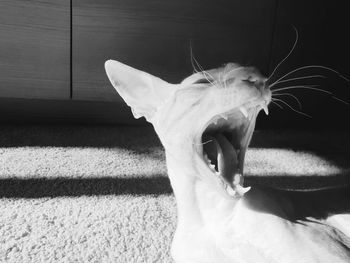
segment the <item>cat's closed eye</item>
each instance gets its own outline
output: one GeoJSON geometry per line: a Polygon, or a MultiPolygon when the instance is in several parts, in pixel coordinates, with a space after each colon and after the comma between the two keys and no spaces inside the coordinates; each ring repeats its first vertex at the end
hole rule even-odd
{"type": "Polygon", "coordinates": [[[243,79],[242,82],[244,82],[249,85],[255,85],[257,81],[258,80],[250,77],[247,79],[243,79]]]}
{"type": "Polygon", "coordinates": [[[215,80],[206,78],[202,78],[197,80],[192,84],[210,84],[215,80]]]}

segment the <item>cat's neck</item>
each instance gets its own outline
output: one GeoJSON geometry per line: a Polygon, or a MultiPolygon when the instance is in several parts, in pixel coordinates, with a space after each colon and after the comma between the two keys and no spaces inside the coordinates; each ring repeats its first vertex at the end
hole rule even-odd
{"type": "Polygon", "coordinates": [[[237,199],[234,199],[224,192],[222,186],[212,184],[201,176],[199,167],[193,164],[195,154],[192,148],[186,149],[177,149],[182,153],[175,156],[181,156],[181,161],[170,152],[166,150],[166,156],[168,172],[172,187],[176,198],[178,213],[178,224],[187,227],[202,227],[206,225],[216,224],[225,221],[225,218],[228,218],[232,212],[237,199]],[[191,163],[187,163],[189,159],[191,163]]]}

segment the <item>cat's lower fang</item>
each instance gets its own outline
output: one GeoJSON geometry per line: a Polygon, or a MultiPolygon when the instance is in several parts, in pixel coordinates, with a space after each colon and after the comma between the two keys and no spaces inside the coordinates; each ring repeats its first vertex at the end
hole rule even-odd
{"type": "Polygon", "coordinates": [[[237,185],[233,187],[233,188],[229,186],[226,187],[226,191],[230,196],[235,197],[241,197],[251,189],[251,187],[244,187],[240,185],[237,185]]]}
{"type": "Polygon", "coordinates": [[[238,185],[234,188],[236,188],[237,195],[238,193],[241,197],[242,196],[246,193],[252,188],[250,187],[244,187],[240,185],[238,185]]]}

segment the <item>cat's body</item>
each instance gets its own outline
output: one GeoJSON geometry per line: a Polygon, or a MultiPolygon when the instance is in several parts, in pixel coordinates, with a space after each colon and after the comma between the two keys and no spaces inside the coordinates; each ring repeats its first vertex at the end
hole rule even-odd
{"type": "MultiPolygon", "coordinates": [[[[152,123],[165,148],[168,172],[177,202],[178,212],[178,223],[171,250],[174,260],[178,263],[222,263],[305,262],[350,262],[349,218],[346,214],[327,218],[330,214],[317,211],[307,213],[309,207],[306,203],[299,205],[298,198],[294,198],[291,194],[266,188],[255,188],[249,189],[243,187],[243,166],[245,153],[252,135],[257,115],[262,108],[267,114],[267,106],[271,99],[271,92],[265,83],[265,79],[254,69],[231,64],[219,69],[194,74],[178,85],[173,85],[153,76],[115,61],[106,61],[106,70],[111,82],[133,111],[135,117],[145,116],[148,121],[152,123]]],[[[323,195],[324,201],[327,202],[327,196],[323,195]]],[[[315,206],[308,211],[315,210],[315,206]]]]}
{"type": "MultiPolygon", "coordinates": [[[[228,198],[211,185],[193,176],[197,171],[184,171],[183,167],[184,163],[173,160],[172,154],[166,154],[167,160],[168,174],[171,179],[178,207],[178,223],[172,246],[172,254],[176,262],[183,263],[227,263],[280,263],[337,262],[350,262],[350,215],[339,215],[341,222],[335,216],[328,218],[333,212],[350,213],[350,204],[349,189],[344,189],[342,193],[333,190],[308,193],[294,193],[266,188],[254,187],[240,198],[228,198]]],[[[183,149],[183,152],[187,152],[188,156],[183,153],[182,158],[190,160],[194,153],[183,149]]]]}

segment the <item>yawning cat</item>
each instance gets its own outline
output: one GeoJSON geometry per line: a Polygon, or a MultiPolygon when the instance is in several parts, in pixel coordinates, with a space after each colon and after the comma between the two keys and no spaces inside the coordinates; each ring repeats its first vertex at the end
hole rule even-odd
{"type": "Polygon", "coordinates": [[[144,117],[153,125],[165,149],[168,172],[177,203],[178,213],[178,223],[171,249],[172,255],[176,263],[222,263],[299,262],[350,262],[350,228],[346,216],[320,217],[316,219],[302,212],[306,204],[293,204],[293,196],[272,189],[244,188],[243,183],[243,167],[245,154],[254,130],[255,123],[258,113],[263,109],[268,115],[268,105],[271,100],[271,92],[264,77],[254,68],[230,63],[221,68],[194,73],[179,84],[170,84],[156,77],[116,61],[108,60],[105,65],[106,71],[112,84],[124,100],[131,108],[135,118],[144,117]]]}

